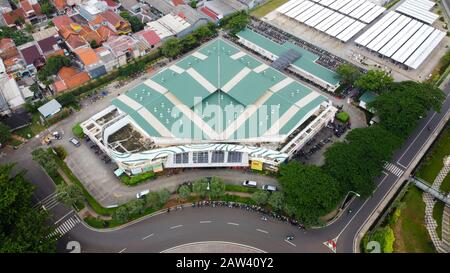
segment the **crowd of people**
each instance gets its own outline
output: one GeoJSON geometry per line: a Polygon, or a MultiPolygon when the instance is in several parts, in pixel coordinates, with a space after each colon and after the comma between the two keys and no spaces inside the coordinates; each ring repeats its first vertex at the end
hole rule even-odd
{"type": "Polygon", "coordinates": [[[300,47],[305,49],[319,56],[319,58],[316,62],[321,65],[332,70],[336,70],[338,66],[347,62],[342,59],[322,49],[296,37],[263,21],[252,18],[251,22],[249,23],[248,27],[254,31],[268,38],[277,43],[282,44],[288,41],[295,44],[300,47]]]}

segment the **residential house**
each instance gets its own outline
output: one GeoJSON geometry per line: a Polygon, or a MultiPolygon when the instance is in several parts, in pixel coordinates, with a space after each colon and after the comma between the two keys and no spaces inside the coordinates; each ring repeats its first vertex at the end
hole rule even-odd
{"type": "Polygon", "coordinates": [[[33,75],[40,67],[44,66],[45,62],[45,58],[44,57],[40,52],[35,42],[30,42],[25,44],[18,47],[16,48],[18,49],[20,54],[25,62],[26,66],[26,70],[31,71],[33,75]]]}
{"type": "Polygon", "coordinates": [[[121,0],[122,7],[130,12],[134,14],[140,13],[142,9],[141,6],[137,0],[121,0]]]}
{"type": "Polygon", "coordinates": [[[73,67],[62,67],[56,77],[56,79],[52,85],[52,89],[58,93],[78,87],[82,85],[90,80],[89,74],[85,71],[81,71],[73,67]]]}
{"type": "MultiPolygon", "coordinates": [[[[26,98],[30,97],[29,93],[22,93],[16,81],[12,76],[8,74],[2,60],[0,59],[0,115],[10,114],[12,110],[13,111],[17,109],[24,104],[26,98]]],[[[33,96],[32,92],[31,96],[33,96]]]]}
{"type": "Polygon", "coordinates": [[[59,55],[64,55],[64,50],[59,46],[58,42],[58,38],[54,36],[50,36],[37,42],[38,45],[41,53],[43,54],[45,58],[48,58],[52,56],[59,55]]]}
{"type": "Polygon", "coordinates": [[[119,15],[113,12],[113,11],[108,10],[106,11],[98,14],[95,19],[89,22],[90,27],[95,30],[97,29],[101,26],[106,26],[112,30],[116,33],[120,35],[123,34],[127,34],[131,32],[131,26],[128,21],[123,18],[119,15]]]}
{"type": "Polygon", "coordinates": [[[112,52],[116,58],[119,66],[125,65],[128,60],[139,57],[145,55],[145,48],[143,48],[138,40],[130,36],[126,35],[119,36],[114,36],[110,37],[107,41],[103,43],[103,46],[112,52]]]}
{"type": "Polygon", "coordinates": [[[25,15],[26,21],[27,21],[32,24],[39,22],[46,18],[46,16],[41,12],[41,8],[39,3],[35,0],[22,0],[19,2],[19,6],[23,9],[25,15]]]}
{"type": "Polygon", "coordinates": [[[61,36],[65,41],[70,50],[73,51],[79,48],[84,47],[88,47],[94,40],[97,45],[102,45],[102,38],[97,31],[92,30],[89,26],[81,25],[74,22],[71,18],[66,15],[62,15],[54,18],[53,22],[55,26],[58,30],[61,36]]]}
{"type": "Polygon", "coordinates": [[[53,0],[53,3],[56,9],[58,14],[61,15],[66,14],[66,13],[70,8],[66,0],[53,0]]]}
{"type": "Polygon", "coordinates": [[[83,65],[83,69],[87,72],[88,72],[90,77],[92,78],[96,78],[101,76],[107,73],[106,69],[101,60],[97,55],[96,51],[95,50],[89,47],[87,48],[81,48],[74,51],[74,52],[78,57],[83,65]]]}
{"type": "Polygon", "coordinates": [[[76,10],[78,10],[79,14],[83,17],[88,21],[90,21],[94,20],[97,15],[107,10],[108,10],[108,6],[106,2],[102,1],[94,0],[86,0],[88,1],[83,1],[82,3],[77,5],[76,10]]]}
{"type": "Polygon", "coordinates": [[[147,51],[149,51],[154,48],[158,47],[161,43],[161,39],[160,38],[156,33],[156,32],[150,29],[146,29],[148,30],[143,30],[138,32],[133,35],[134,37],[142,42],[146,45],[149,50],[147,51]]]}
{"type": "Polygon", "coordinates": [[[102,64],[104,65],[106,72],[109,72],[118,68],[119,67],[119,63],[118,60],[110,50],[104,47],[100,47],[96,49],[95,50],[95,51],[102,64]]]}
{"type": "Polygon", "coordinates": [[[5,12],[2,14],[5,25],[9,27],[16,27],[16,22],[21,21],[25,22],[26,16],[24,11],[23,8],[18,8],[9,12],[5,12]]]}
{"type": "Polygon", "coordinates": [[[117,2],[113,0],[103,0],[107,5],[109,10],[110,10],[114,12],[119,12],[119,8],[122,6],[120,2],[117,2]]]}

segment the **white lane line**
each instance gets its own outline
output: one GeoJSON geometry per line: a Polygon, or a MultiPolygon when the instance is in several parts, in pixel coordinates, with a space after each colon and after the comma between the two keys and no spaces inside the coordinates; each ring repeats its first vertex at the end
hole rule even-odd
{"type": "Polygon", "coordinates": [[[285,242],[290,244],[295,247],[297,246],[293,243],[287,240],[284,240],[285,242]]]}
{"type": "Polygon", "coordinates": [[[144,240],[154,235],[153,233],[151,234],[146,236],[141,239],[144,240]]]}
{"type": "Polygon", "coordinates": [[[120,253],[124,252],[127,248],[122,249],[121,251],[117,252],[120,253]]]}
{"type": "Polygon", "coordinates": [[[229,222],[226,224],[238,226],[240,225],[237,223],[229,222]]]}
{"type": "Polygon", "coordinates": [[[59,219],[54,223],[56,225],[57,224],[66,217],[70,214],[74,212],[72,209],[71,211],[70,211],[59,219]]]}
{"type": "Polygon", "coordinates": [[[211,223],[211,221],[200,221],[201,224],[207,223],[211,223]]]}
{"type": "Polygon", "coordinates": [[[267,233],[266,234],[270,232],[260,229],[255,229],[258,231],[263,233],[267,233]]]}
{"type": "Polygon", "coordinates": [[[176,225],[178,226],[174,226],[170,227],[170,229],[174,229],[184,226],[182,225],[176,225]]]}

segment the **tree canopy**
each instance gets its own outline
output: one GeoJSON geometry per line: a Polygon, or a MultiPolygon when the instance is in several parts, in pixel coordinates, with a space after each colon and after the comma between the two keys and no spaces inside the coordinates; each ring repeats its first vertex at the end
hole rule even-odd
{"type": "Polygon", "coordinates": [[[34,186],[24,179],[24,173],[20,171],[17,175],[12,175],[12,165],[0,165],[0,253],[15,253],[38,252],[56,252],[56,236],[49,236],[54,230],[54,226],[49,226],[46,222],[49,216],[45,211],[33,208],[31,203],[34,186]]]}
{"type": "Polygon", "coordinates": [[[425,116],[429,110],[441,111],[440,110],[445,97],[444,93],[439,88],[427,83],[419,83],[411,81],[405,81],[403,82],[397,82],[390,84],[388,88],[389,92],[384,92],[380,95],[372,102],[368,104],[368,108],[373,108],[378,116],[380,117],[381,123],[385,128],[400,137],[406,138],[417,125],[419,119],[425,116]]]}
{"type": "Polygon", "coordinates": [[[292,161],[287,164],[280,166],[280,176],[279,181],[282,187],[282,191],[284,195],[286,204],[290,209],[295,217],[306,225],[313,225],[319,222],[319,217],[324,215],[336,207],[341,198],[339,185],[334,178],[324,172],[318,166],[303,165],[296,161],[292,161]]]}
{"type": "Polygon", "coordinates": [[[130,23],[131,27],[131,28],[134,33],[144,29],[144,25],[138,17],[130,15],[130,13],[126,11],[122,11],[121,13],[120,11],[120,16],[127,20],[130,23]]]}
{"type": "Polygon", "coordinates": [[[353,85],[356,81],[361,75],[361,73],[357,67],[353,65],[349,64],[341,64],[336,70],[336,72],[339,78],[343,84],[348,85],[353,85]]]}
{"type": "Polygon", "coordinates": [[[379,94],[386,90],[391,83],[393,82],[393,78],[385,72],[380,70],[369,70],[367,73],[362,75],[356,80],[355,85],[360,88],[366,91],[370,91],[379,94]]]}
{"type": "Polygon", "coordinates": [[[401,140],[397,137],[378,125],[376,125],[366,128],[360,128],[352,130],[346,137],[346,142],[339,142],[332,145],[325,153],[325,162],[323,169],[339,183],[342,195],[351,190],[357,192],[364,197],[370,196],[375,187],[374,183],[374,179],[381,174],[385,161],[390,160],[394,150],[401,145],[401,140]]]}
{"type": "Polygon", "coordinates": [[[54,5],[48,0],[43,0],[40,2],[41,12],[44,14],[48,16],[49,16],[56,12],[56,9],[54,5]]]}
{"type": "Polygon", "coordinates": [[[182,47],[182,45],[179,39],[175,38],[169,38],[162,46],[162,52],[166,57],[173,58],[177,56],[181,53],[182,47]]]}
{"type": "Polygon", "coordinates": [[[225,30],[228,30],[231,35],[235,35],[241,31],[247,26],[250,21],[250,19],[249,15],[245,12],[238,12],[231,15],[227,16],[221,20],[222,25],[225,30]]]}
{"type": "Polygon", "coordinates": [[[65,56],[61,56],[57,55],[58,56],[53,56],[47,59],[45,66],[40,70],[38,72],[38,79],[42,82],[46,82],[50,76],[56,75],[62,67],[67,66],[65,67],[70,67],[71,65],[71,60],[65,56]]]}
{"type": "Polygon", "coordinates": [[[2,145],[11,138],[11,135],[10,128],[4,124],[5,123],[0,122],[0,144],[2,144],[2,145]]]}
{"type": "Polygon", "coordinates": [[[33,38],[23,31],[7,27],[8,26],[1,26],[0,29],[0,39],[5,38],[10,38],[14,41],[16,46],[18,46],[24,44],[33,40],[33,38]]]}

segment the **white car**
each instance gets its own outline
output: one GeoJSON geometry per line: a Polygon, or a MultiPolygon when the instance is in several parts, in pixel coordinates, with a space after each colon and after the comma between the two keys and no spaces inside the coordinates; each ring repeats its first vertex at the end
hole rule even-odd
{"type": "Polygon", "coordinates": [[[275,186],[269,185],[263,185],[262,188],[264,190],[272,192],[277,191],[277,188],[275,186]]]}
{"type": "Polygon", "coordinates": [[[75,138],[71,138],[70,140],[69,138],[69,142],[73,144],[74,146],[78,147],[82,144],[75,138]]]}
{"type": "Polygon", "coordinates": [[[146,195],[150,192],[149,190],[145,190],[140,192],[139,191],[136,195],[137,200],[138,199],[141,198],[146,195]]]}
{"type": "Polygon", "coordinates": [[[251,181],[247,180],[243,182],[242,185],[248,187],[255,187],[257,186],[257,182],[253,181],[251,181]]]}

